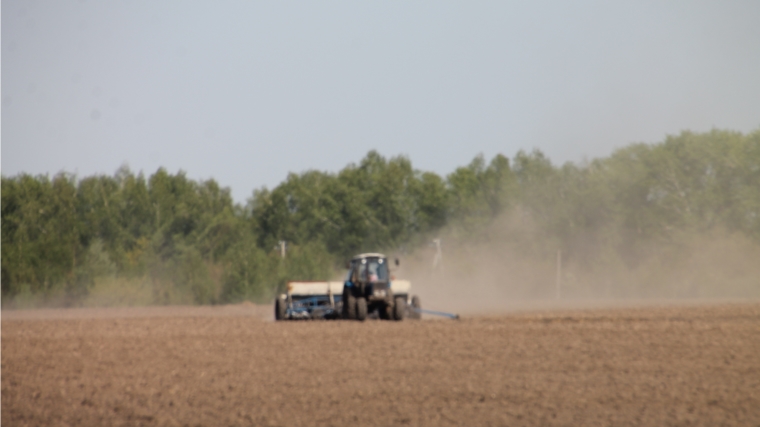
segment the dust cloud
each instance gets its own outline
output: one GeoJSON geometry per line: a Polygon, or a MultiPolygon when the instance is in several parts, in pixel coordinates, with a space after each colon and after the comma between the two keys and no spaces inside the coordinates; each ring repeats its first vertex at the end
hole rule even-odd
{"type": "Polygon", "coordinates": [[[718,229],[714,230],[648,238],[626,239],[597,234],[576,236],[564,248],[556,237],[544,234],[517,215],[498,219],[484,232],[467,234],[460,229],[450,229],[440,234],[441,250],[439,256],[434,242],[402,257],[401,266],[395,275],[412,280],[414,294],[421,296],[423,308],[466,314],[481,314],[540,309],[613,307],[618,306],[708,302],[718,300],[743,300],[760,298],[760,244],[745,236],[718,229]]]}

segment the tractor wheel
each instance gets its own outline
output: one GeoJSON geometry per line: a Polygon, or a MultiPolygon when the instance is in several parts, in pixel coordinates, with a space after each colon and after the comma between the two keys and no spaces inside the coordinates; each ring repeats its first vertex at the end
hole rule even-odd
{"type": "Polygon", "coordinates": [[[395,303],[393,309],[393,316],[394,320],[399,321],[403,320],[406,309],[406,301],[404,297],[395,297],[395,303]]]}
{"type": "Polygon", "coordinates": [[[416,295],[412,297],[411,304],[408,317],[411,319],[421,319],[421,313],[418,312],[414,310],[417,309],[421,309],[421,305],[420,298],[416,295]]]}
{"type": "Polygon", "coordinates": [[[283,299],[278,297],[275,302],[275,320],[279,321],[282,320],[286,320],[286,303],[283,299]]]}
{"type": "Polygon", "coordinates": [[[342,301],[343,307],[342,305],[343,317],[345,319],[352,320],[356,319],[356,299],[353,295],[350,288],[344,286],[342,301]]]}
{"type": "Polygon", "coordinates": [[[367,315],[367,300],[362,297],[358,297],[360,298],[356,298],[356,319],[360,321],[364,321],[366,319],[367,315]]]}

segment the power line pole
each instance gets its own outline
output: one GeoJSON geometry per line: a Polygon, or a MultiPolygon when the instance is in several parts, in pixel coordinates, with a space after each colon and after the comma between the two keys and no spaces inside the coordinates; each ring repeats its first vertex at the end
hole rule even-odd
{"type": "Polygon", "coordinates": [[[437,270],[436,269],[442,262],[442,261],[441,239],[437,238],[432,241],[432,243],[436,248],[436,253],[433,262],[433,270],[437,270]]]}

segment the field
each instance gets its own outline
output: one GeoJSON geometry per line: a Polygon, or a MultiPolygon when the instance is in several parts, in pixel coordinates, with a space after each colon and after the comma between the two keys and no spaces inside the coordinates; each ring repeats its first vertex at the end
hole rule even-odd
{"type": "Polygon", "coordinates": [[[369,425],[450,426],[535,426],[718,425],[760,426],[760,303],[751,302],[570,310],[554,310],[466,317],[459,321],[433,320],[394,322],[324,321],[273,323],[269,307],[253,306],[4,311],[2,325],[2,424],[6,426],[195,425],[320,426],[369,425]]]}

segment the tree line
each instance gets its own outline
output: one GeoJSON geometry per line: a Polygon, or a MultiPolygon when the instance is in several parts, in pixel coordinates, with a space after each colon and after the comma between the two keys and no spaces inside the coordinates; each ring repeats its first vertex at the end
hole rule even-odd
{"type": "Polygon", "coordinates": [[[267,299],[288,280],[323,280],[331,277],[348,256],[364,251],[413,251],[443,230],[468,237],[482,235],[497,218],[513,214],[530,223],[546,251],[560,249],[594,259],[599,253],[613,251],[625,262],[635,263],[642,247],[638,242],[665,241],[685,231],[706,231],[719,227],[760,242],[760,130],[747,134],[721,130],[703,133],[683,132],[655,144],[633,144],[615,151],[610,156],[576,164],[553,165],[541,151],[518,152],[511,160],[500,154],[488,161],[481,155],[446,176],[415,169],[405,156],[386,158],[374,151],[336,173],[313,171],[291,174],[275,188],[256,190],[246,204],[235,204],[228,190],[212,179],[198,182],[162,169],[147,177],[122,166],[113,176],[100,175],[80,178],[64,173],[54,175],[2,177],[2,294],[4,303],[20,295],[61,298],[66,304],[77,304],[106,279],[125,287],[140,282],[150,294],[150,304],[187,303],[208,304],[267,299]],[[280,257],[279,242],[287,242],[287,257],[280,257]]]}

